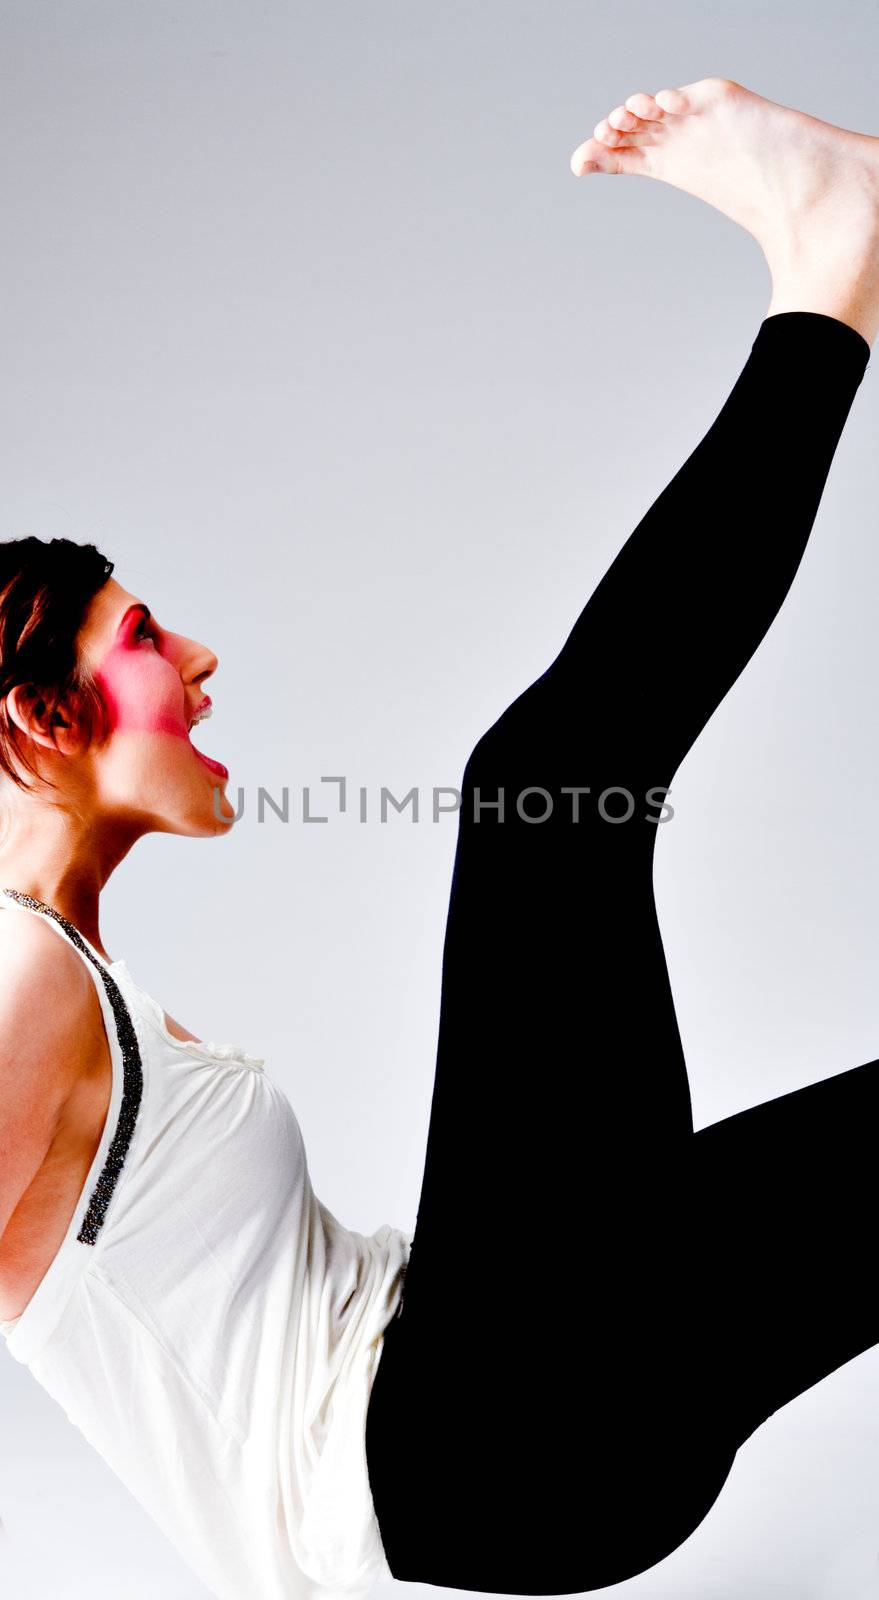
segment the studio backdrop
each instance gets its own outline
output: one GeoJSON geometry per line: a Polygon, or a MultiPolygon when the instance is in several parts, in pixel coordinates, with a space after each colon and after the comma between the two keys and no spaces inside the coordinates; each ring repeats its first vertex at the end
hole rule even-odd
{"type": "MultiPolygon", "coordinates": [[[[162,623],[215,649],[214,716],[201,744],[228,765],[239,819],[225,839],[147,838],[107,886],[104,942],[196,1034],[239,1041],[267,1064],[300,1118],[316,1193],[350,1229],[414,1228],[433,1080],[443,935],[457,825],[452,798],[474,740],[556,654],[582,605],[637,521],[708,428],[738,373],[768,304],[768,272],[755,242],[705,205],[663,184],[572,179],[569,154],[626,95],[719,73],[843,126],[875,133],[879,14],[870,0],[651,4],[651,0],[357,0],[2,0],[0,534],[95,540],[162,623]]],[[[879,1056],[876,971],[879,916],[878,394],[870,370],[842,441],[797,583],[770,634],[681,767],[658,840],[653,881],[699,1126],[879,1056]]],[[[866,1600],[879,1583],[879,1350],[869,1351],[784,1408],[746,1444],[711,1515],[667,1562],[613,1590],[620,1600],[866,1600]]],[[[170,1545],[26,1370],[0,1351],[0,1587],[17,1600],[207,1600],[170,1545]]]]}

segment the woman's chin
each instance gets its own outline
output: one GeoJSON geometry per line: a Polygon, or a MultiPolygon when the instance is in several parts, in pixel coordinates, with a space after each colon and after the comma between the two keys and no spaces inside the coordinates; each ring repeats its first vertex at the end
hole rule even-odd
{"type": "Polygon", "coordinates": [[[222,798],[218,796],[214,807],[199,808],[198,812],[191,812],[177,816],[166,816],[155,820],[151,828],[143,829],[144,832],[162,832],[188,838],[213,838],[229,833],[236,820],[234,809],[222,798]]]}
{"type": "Polygon", "coordinates": [[[187,783],[183,793],[176,795],[166,794],[153,811],[151,825],[144,831],[159,831],[187,837],[215,837],[229,832],[237,817],[236,810],[225,793],[227,778],[204,772],[207,782],[187,783]]]}
{"type": "Polygon", "coordinates": [[[229,800],[218,784],[213,790],[212,799],[211,834],[227,833],[237,819],[236,809],[229,800]]]}
{"type": "Polygon", "coordinates": [[[205,812],[199,807],[199,819],[203,825],[198,831],[201,836],[210,837],[229,832],[236,819],[236,810],[225,794],[225,785],[228,778],[228,774],[222,778],[215,776],[210,788],[210,798],[205,812]]]}

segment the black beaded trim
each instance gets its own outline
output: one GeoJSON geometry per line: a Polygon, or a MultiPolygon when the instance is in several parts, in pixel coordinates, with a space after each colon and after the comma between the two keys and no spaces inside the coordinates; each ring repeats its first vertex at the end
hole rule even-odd
{"type": "Polygon", "coordinates": [[[116,1128],[102,1169],[93,1191],[77,1238],[79,1242],[94,1246],[126,1157],[135,1126],[143,1092],[142,1062],[135,1030],[125,1001],[117,985],[104,965],[93,953],[75,927],[55,909],[25,893],[7,887],[2,892],[23,906],[48,916],[60,926],[74,945],[98,969],[112,1009],[123,1062],[123,1093],[116,1128]]]}

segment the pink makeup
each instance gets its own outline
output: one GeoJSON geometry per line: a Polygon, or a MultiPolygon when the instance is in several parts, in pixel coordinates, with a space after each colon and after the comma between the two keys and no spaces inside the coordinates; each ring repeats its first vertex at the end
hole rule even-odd
{"type": "MultiPolygon", "coordinates": [[[[112,732],[167,734],[184,741],[203,764],[215,775],[228,778],[228,768],[197,750],[191,741],[185,689],[178,664],[162,651],[163,631],[154,623],[144,606],[131,606],[122,618],[115,640],[104,656],[95,675],[107,707],[110,728],[112,732]]],[[[192,721],[205,719],[212,709],[211,696],[204,696],[196,708],[192,721]]],[[[176,636],[165,635],[166,640],[176,641],[176,636]]]]}

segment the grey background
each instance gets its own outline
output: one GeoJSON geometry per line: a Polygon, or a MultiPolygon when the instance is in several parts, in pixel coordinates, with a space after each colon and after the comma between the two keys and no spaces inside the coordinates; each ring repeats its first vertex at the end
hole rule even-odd
{"type": "MultiPolygon", "coordinates": [[[[656,183],[569,176],[569,153],[624,96],[718,72],[852,128],[874,131],[879,14],[872,0],[726,4],[538,0],[325,0],[309,5],[230,0],[3,0],[2,53],[0,534],[94,538],[162,621],[216,648],[215,716],[198,741],[245,787],[246,814],[226,840],[147,839],[106,890],[104,942],[181,1022],[265,1056],[300,1116],[317,1193],[351,1227],[414,1226],[432,1082],[440,957],[456,823],[375,818],[378,790],[456,784],[474,738],[554,656],[585,599],[636,521],[710,423],[744,361],[768,301],[768,274],[754,241],[700,203],[656,183]],[[300,790],[332,772],[367,788],[373,816],[303,825],[300,790]],[[295,821],[255,820],[256,785],[290,789],[295,821]]],[[[770,636],[677,775],[674,821],[660,832],[654,881],[700,1124],[879,1055],[875,975],[879,865],[876,848],[877,393],[872,369],[860,391],[796,585],[770,636]]],[[[613,1592],[623,1600],[739,1600],[740,1595],[855,1600],[879,1592],[879,1352],[870,1351],[777,1415],[744,1448],[717,1507],[666,1564],[613,1592]]],[[[0,1573],[18,1600],[198,1599],[202,1594],[171,1548],[23,1368],[1,1354],[0,1573]]],[[[552,1304],[552,1283],[522,1282],[531,1303],[552,1304]]]]}

